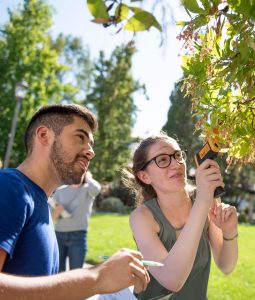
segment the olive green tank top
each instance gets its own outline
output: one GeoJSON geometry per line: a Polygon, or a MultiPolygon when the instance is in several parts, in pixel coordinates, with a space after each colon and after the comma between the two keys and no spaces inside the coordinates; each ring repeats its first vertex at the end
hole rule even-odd
{"type": "MultiPolygon", "coordinates": [[[[206,300],[207,298],[207,290],[210,268],[211,256],[210,247],[208,239],[208,221],[207,221],[204,228],[200,241],[192,270],[181,290],[176,293],[171,292],[158,283],[154,277],[150,274],[151,281],[148,285],[146,290],[135,296],[140,300],[157,300],[206,300]]],[[[151,211],[160,228],[158,235],[168,252],[172,248],[176,241],[176,230],[169,222],[164,215],[155,199],[147,201],[144,203],[151,211]]]]}

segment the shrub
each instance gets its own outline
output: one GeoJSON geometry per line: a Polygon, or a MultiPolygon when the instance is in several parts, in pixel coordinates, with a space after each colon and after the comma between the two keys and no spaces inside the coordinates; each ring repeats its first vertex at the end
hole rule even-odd
{"type": "Polygon", "coordinates": [[[133,193],[127,188],[122,185],[120,185],[116,187],[111,187],[109,191],[109,192],[111,196],[119,198],[125,206],[134,207],[135,203],[135,194],[133,193]]]}
{"type": "Polygon", "coordinates": [[[247,223],[247,218],[245,214],[241,214],[241,212],[238,216],[238,222],[241,223],[247,223]]]}
{"type": "Polygon", "coordinates": [[[100,209],[101,205],[101,203],[105,201],[106,198],[118,198],[122,202],[125,207],[129,207],[129,210],[134,207],[135,201],[135,197],[134,193],[133,193],[125,187],[123,185],[115,186],[111,184],[101,184],[101,190],[100,194],[96,197],[94,204],[94,208],[96,209],[100,209]]]}
{"type": "Polygon", "coordinates": [[[99,210],[102,211],[113,212],[122,213],[126,212],[126,209],[124,205],[120,199],[116,197],[108,197],[104,199],[103,199],[101,203],[100,202],[99,210]]]}

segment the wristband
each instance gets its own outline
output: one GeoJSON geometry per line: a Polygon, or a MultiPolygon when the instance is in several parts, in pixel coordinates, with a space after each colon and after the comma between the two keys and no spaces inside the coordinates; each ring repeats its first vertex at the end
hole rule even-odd
{"type": "Polygon", "coordinates": [[[227,241],[231,241],[238,237],[238,233],[231,238],[227,238],[223,236],[223,240],[227,241]]]}

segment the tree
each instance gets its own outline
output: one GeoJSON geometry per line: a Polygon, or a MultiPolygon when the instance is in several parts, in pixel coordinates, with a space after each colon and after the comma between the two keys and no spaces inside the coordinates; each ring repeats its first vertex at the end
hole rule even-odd
{"type": "Polygon", "coordinates": [[[16,165],[24,158],[23,135],[28,121],[36,108],[44,104],[61,101],[61,91],[72,92],[73,88],[69,85],[62,85],[56,75],[65,71],[66,67],[58,62],[58,55],[56,51],[52,46],[52,39],[49,33],[49,29],[52,24],[52,8],[41,0],[26,0],[23,7],[13,12],[9,11],[10,19],[1,29],[0,34],[0,96],[1,102],[0,137],[1,141],[0,146],[0,156],[3,157],[7,143],[7,139],[10,128],[15,106],[14,91],[16,83],[23,79],[27,81],[29,85],[29,90],[26,97],[23,101],[18,123],[11,160],[11,165],[16,165]]]}
{"type": "Polygon", "coordinates": [[[255,55],[255,0],[229,0],[225,1],[217,0],[183,0],[184,5],[190,17],[190,22],[179,22],[183,26],[183,30],[178,39],[183,39],[188,52],[183,58],[183,68],[186,75],[184,83],[188,93],[192,97],[194,111],[200,119],[195,126],[201,128],[205,136],[216,135],[228,150],[229,155],[232,159],[238,159],[245,163],[255,161],[255,137],[254,133],[255,127],[255,55]]]}
{"type": "Polygon", "coordinates": [[[94,148],[96,155],[91,166],[92,172],[98,180],[107,182],[118,181],[120,168],[127,163],[130,157],[130,145],[135,141],[131,136],[132,127],[134,123],[136,107],[133,98],[133,94],[144,88],[139,82],[134,80],[131,73],[131,61],[134,49],[126,46],[116,47],[109,59],[106,59],[104,54],[101,50],[99,58],[95,63],[95,71],[92,78],[94,85],[92,91],[86,98],[85,104],[95,112],[98,118],[99,126],[98,130],[95,136],[95,144],[94,148]]]}
{"type": "Polygon", "coordinates": [[[71,84],[74,88],[73,93],[67,92],[69,93],[62,93],[62,98],[69,102],[74,102],[78,103],[84,100],[89,92],[91,88],[92,80],[91,75],[94,70],[94,66],[92,61],[90,57],[90,53],[89,48],[84,46],[81,38],[70,36],[72,35],[65,36],[61,33],[53,43],[53,48],[57,51],[59,58],[59,62],[67,66],[67,70],[63,72],[57,74],[58,78],[62,84],[71,84]]]}
{"type": "Polygon", "coordinates": [[[187,163],[188,167],[194,166],[194,155],[201,149],[202,143],[199,139],[199,132],[194,133],[194,126],[196,122],[195,117],[192,117],[191,110],[191,105],[192,103],[190,97],[185,96],[185,92],[181,88],[181,82],[176,82],[174,90],[171,94],[170,99],[170,107],[168,113],[166,124],[161,128],[171,136],[177,139],[180,144],[183,150],[187,150],[187,163]]]}
{"type": "MultiPolygon", "coordinates": [[[[245,163],[255,161],[254,115],[255,95],[254,89],[255,79],[255,46],[254,42],[255,38],[254,22],[255,18],[255,0],[181,0],[182,4],[190,17],[190,21],[178,22],[183,28],[178,38],[184,40],[184,47],[187,53],[183,57],[183,69],[186,75],[184,83],[188,94],[192,97],[194,113],[198,116],[197,128],[201,128],[204,136],[216,136],[225,146],[229,153],[230,158],[238,159],[245,163]]],[[[122,23],[121,28],[130,30],[134,32],[149,29],[154,26],[161,31],[162,27],[152,13],[146,12],[140,7],[134,6],[132,2],[145,3],[145,0],[131,1],[131,6],[125,1],[88,0],[87,3],[96,23],[102,24],[106,27],[112,25],[116,26],[122,23]],[[134,14],[130,19],[130,13],[134,14]],[[134,20],[134,25],[130,20],[134,20]]],[[[154,6],[160,4],[163,12],[167,6],[167,2],[162,1],[154,1],[154,6]]],[[[167,27],[167,23],[163,23],[164,27],[167,27]]]]}

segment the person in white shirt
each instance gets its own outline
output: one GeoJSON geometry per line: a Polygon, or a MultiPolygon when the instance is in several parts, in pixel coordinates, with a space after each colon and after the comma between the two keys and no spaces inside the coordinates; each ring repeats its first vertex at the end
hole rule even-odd
{"type": "Polygon", "coordinates": [[[93,202],[95,198],[99,193],[101,189],[100,185],[96,180],[92,178],[92,174],[88,171],[82,175],[81,184],[63,186],[56,190],[53,197],[57,204],[55,209],[52,214],[54,220],[56,220],[55,225],[56,234],[59,248],[59,272],[66,271],[66,259],[69,258],[69,265],[70,269],[80,268],[83,266],[87,250],[87,236],[89,220],[90,214],[91,216],[93,202]]]}

